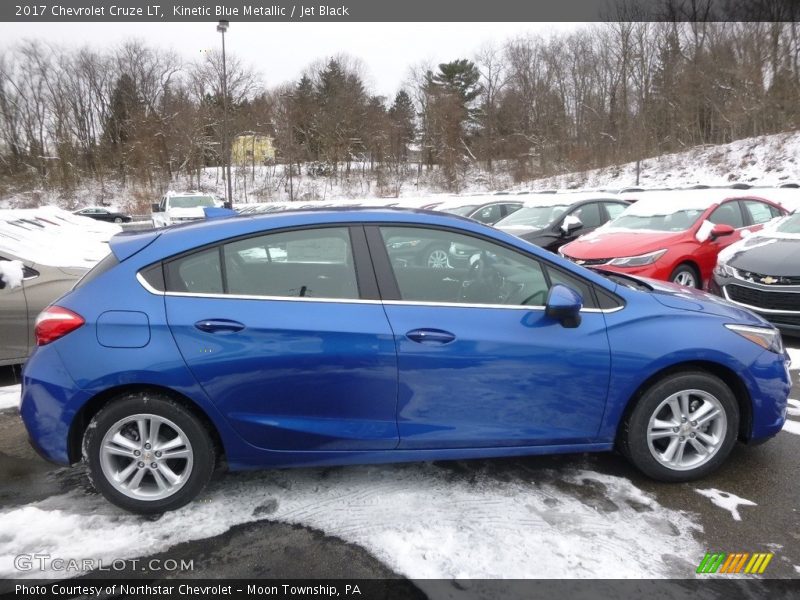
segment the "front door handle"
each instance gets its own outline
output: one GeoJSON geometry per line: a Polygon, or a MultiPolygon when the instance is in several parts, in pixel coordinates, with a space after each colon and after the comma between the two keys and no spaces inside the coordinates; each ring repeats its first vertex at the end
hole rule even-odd
{"type": "Polygon", "coordinates": [[[237,332],[245,328],[245,325],[236,321],[225,319],[205,319],[195,323],[195,327],[200,330],[205,332],[212,333],[237,332]]]}
{"type": "Polygon", "coordinates": [[[452,342],[456,339],[455,335],[447,331],[435,329],[416,329],[406,333],[406,337],[412,341],[423,344],[430,345],[443,345],[452,342]]]}

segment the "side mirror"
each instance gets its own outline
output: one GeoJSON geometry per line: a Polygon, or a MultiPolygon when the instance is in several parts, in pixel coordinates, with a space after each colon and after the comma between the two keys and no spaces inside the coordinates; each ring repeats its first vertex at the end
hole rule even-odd
{"type": "Polygon", "coordinates": [[[223,208],[228,209],[232,209],[232,202],[223,202],[223,208]]]}
{"type": "Polygon", "coordinates": [[[549,290],[546,301],[545,314],[548,317],[559,321],[564,328],[575,328],[579,326],[581,322],[580,311],[582,307],[582,298],[580,294],[572,289],[562,284],[555,284],[549,290]]]}
{"type": "Polygon", "coordinates": [[[155,213],[160,212],[160,204],[158,203],[152,203],[151,206],[152,212],[155,213]]]}
{"type": "Polygon", "coordinates": [[[582,228],[583,224],[581,220],[577,216],[573,215],[567,215],[564,219],[561,225],[561,230],[565,236],[576,231],[582,228]]]}
{"type": "Polygon", "coordinates": [[[710,234],[710,240],[713,241],[720,237],[728,236],[733,234],[735,230],[732,226],[725,224],[715,224],[710,234]]]}

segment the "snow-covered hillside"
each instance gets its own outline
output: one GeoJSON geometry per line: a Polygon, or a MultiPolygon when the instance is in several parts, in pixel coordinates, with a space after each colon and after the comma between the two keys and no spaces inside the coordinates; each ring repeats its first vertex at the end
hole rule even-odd
{"type": "MultiPolygon", "coordinates": [[[[726,145],[696,146],[684,152],[643,159],[640,164],[639,186],[644,188],[683,187],[699,184],[712,185],[729,185],[735,183],[744,183],[754,186],[774,186],[787,183],[800,183],[800,130],[773,135],[741,139],[726,145]]],[[[537,189],[556,188],[624,188],[636,185],[636,163],[632,162],[588,171],[565,174],[537,180],[528,185],[518,186],[522,188],[533,187],[537,189]]]]}
{"type": "MultiPolygon", "coordinates": [[[[727,185],[738,182],[756,186],[771,186],[800,181],[800,130],[774,135],[743,139],[726,145],[695,147],[681,153],[669,154],[641,160],[639,186],[647,188],[684,187],[698,184],[727,185]]],[[[291,196],[296,200],[310,201],[314,200],[329,201],[395,197],[417,197],[447,192],[440,170],[418,172],[414,164],[401,179],[387,174],[381,181],[363,165],[354,163],[348,176],[335,177],[296,175],[291,180],[291,196]]],[[[636,163],[630,163],[581,172],[569,173],[514,184],[509,165],[497,160],[492,173],[475,166],[468,168],[456,193],[465,194],[504,190],[602,188],[620,189],[636,185],[636,163]]],[[[150,214],[150,203],[156,202],[163,191],[123,185],[106,179],[102,183],[86,182],[78,189],[65,194],[55,190],[38,190],[10,193],[0,199],[0,208],[19,208],[51,204],[70,209],[97,204],[109,205],[131,214],[150,214]]],[[[282,165],[255,167],[233,167],[233,192],[237,203],[290,200],[290,184],[282,165]]],[[[166,186],[177,190],[197,189],[224,197],[226,185],[221,168],[210,167],[203,170],[199,179],[183,176],[166,186]]]]}

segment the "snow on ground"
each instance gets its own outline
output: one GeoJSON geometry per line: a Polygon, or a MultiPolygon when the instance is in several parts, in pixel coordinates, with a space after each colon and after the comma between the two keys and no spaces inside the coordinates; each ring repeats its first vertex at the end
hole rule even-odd
{"type": "Polygon", "coordinates": [[[787,418],[782,431],[784,431],[798,435],[800,435],[800,400],[792,399],[788,400],[787,418]]]}
{"type": "Polygon", "coordinates": [[[790,370],[800,370],[800,348],[787,347],[786,349],[790,357],[791,361],[790,370]]]}
{"type": "Polygon", "coordinates": [[[21,386],[19,384],[10,386],[0,387],[0,410],[19,407],[18,406],[20,402],[21,386]]]}
{"type": "Polygon", "coordinates": [[[13,556],[23,553],[45,552],[65,559],[91,557],[105,562],[163,551],[178,543],[219,535],[234,525],[264,519],[312,527],[365,548],[391,568],[411,578],[658,578],[688,572],[690,561],[705,551],[691,533],[702,530],[685,513],[665,508],[626,479],[573,468],[556,471],[524,468],[527,477],[495,475],[497,470],[472,463],[422,464],[272,471],[252,474],[228,474],[215,481],[200,500],[154,520],[121,512],[98,495],[75,491],[0,513],[0,577],[26,576],[14,570],[13,556]]]}
{"type": "MultiPolygon", "coordinates": [[[[643,187],[683,187],[697,184],[714,185],[728,185],[735,182],[746,183],[753,185],[778,185],[782,183],[800,182],[800,130],[779,134],[742,139],[729,144],[693,147],[683,152],[648,158],[641,161],[639,185],[643,187]]],[[[622,188],[636,185],[636,162],[545,178],[534,182],[536,189],[571,187],[603,187],[622,188]]]]}
{"type": "Polygon", "coordinates": [[[741,516],[738,509],[739,506],[757,506],[757,504],[749,500],[742,498],[731,493],[719,490],[714,487],[709,489],[694,489],[697,493],[710,499],[713,504],[730,512],[735,521],[741,521],[741,516]]]}

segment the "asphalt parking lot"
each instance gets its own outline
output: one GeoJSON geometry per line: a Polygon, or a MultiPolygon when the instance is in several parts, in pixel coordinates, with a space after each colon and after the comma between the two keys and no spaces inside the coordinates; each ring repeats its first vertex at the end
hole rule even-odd
{"type": "MultiPolygon", "coordinates": [[[[201,500],[157,519],[128,515],[110,505],[92,490],[82,469],[59,468],[42,460],[29,448],[15,407],[0,410],[0,578],[39,576],[39,572],[18,570],[14,561],[19,554],[47,553],[55,557],[141,558],[115,575],[184,577],[407,577],[411,578],[574,577],[692,577],[705,552],[774,552],[765,577],[800,578],[800,525],[797,457],[800,453],[800,373],[794,364],[789,425],[772,441],[756,447],[737,446],[722,470],[703,480],[684,484],[662,484],[646,479],[615,454],[578,455],[435,463],[217,474],[201,500]],[[142,565],[152,558],[192,561],[192,569],[158,575],[142,565]]],[[[16,373],[7,368],[0,370],[0,387],[15,384],[16,373]]],[[[800,339],[788,341],[789,346],[800,349],[800,339]]],[[[46,576],[78,575],[48,572],[46,576]]]]}

